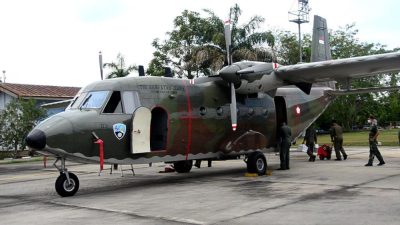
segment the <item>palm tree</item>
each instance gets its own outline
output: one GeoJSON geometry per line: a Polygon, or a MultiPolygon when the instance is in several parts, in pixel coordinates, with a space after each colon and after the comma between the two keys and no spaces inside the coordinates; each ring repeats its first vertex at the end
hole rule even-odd
{"type": "MultiPolygon", "coordinates": [[[[185,76],[190,79],[203,75],[208,75],[213,74],[220,69],[227,63],[226,56],[226,50],[224,32],[224,20],[220,19],[213,11],[204,9],[204,12],[209,15],[206,17],[201,17],[200,13],[185,10],[181,15],[175,18],[174,23],[174,29],[167,33],[168,39],[162,42],[158,39],[154,40],[152,45],[156,48],[153,59],[149,66],[148,74],[155,75],[162,75],[163,67],[168,66],[173,67],[178,77],[185,76]]],[[[234,62],[244,60],[270,61],[275,58],[273,52],[275,39],[271,32],[255,32],[260,23],[264,22],[264,18],[257,16],[252,17],[246,24],[239,26],[238,21],[242,11],[236,3],[234,6],[230,8],[229,19],[232,25],[232,56],[234,62]],[[268,46],[263,45],[267,42],[268,46]]]]}
{"type": "MultiPolygon", "coordinates": [[[[248,22],[240,26],[238,24],[239,18],[242,12],[239,6],[236,4],[230,8],[229,18],[232,28],[232,53],[233,61],[249,60],[266,61],[275,60],[274,46],[275,42],[274,35],[270,32],[258,32],[254,31],[259,27],[259,24],[264,22],[264,18],[257,16],[252,17],[248,22]],[[263,43],[267,43],[270,48],[262,47],[263,43]]],[[[203,10],[209,15],[207,19],[210,25],[209,30],[213,35],[211,43],[199,47],[194,51],[195,53],[194,59],[199,68],[206,67],[210,68],[213,71],[217,71],[227,62],[226,57],[226,49],[224,33],[224,27],[223,20],[216,16],[215,13],[210,10],[203,10]]]]}
{"type": "Polygon", "coordinates": [[[139,68],[135,65],[130,65],[130,66],[126,68],[125,64],[125,60],[124,56],[120,53],[118,53],[117,58],[117,63],[113,62],[109,63],[105,63],[103,64],[103,68],[107,68],[111,69],[111,72],[107,75],[106,79],[108,79],[120,77],[124,77],[128,75],[133,71],[137,71],[138,69],[139,68]]]}

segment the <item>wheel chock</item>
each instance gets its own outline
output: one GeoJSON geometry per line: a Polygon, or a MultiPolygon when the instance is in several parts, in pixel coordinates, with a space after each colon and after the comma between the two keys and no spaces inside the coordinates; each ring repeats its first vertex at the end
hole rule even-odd
{"type": "Polygon", "coordinates": [[[245,177],[256,177],[259,175],[256,173],[245,173],[245,177]]]}

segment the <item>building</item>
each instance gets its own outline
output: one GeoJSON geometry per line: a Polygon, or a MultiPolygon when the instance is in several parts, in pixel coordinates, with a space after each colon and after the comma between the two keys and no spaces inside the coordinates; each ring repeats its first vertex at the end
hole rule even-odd
{"type": "MultiPolygon", "coordinates": [[[[70,100],[77,94],[80,89],[79,87],[66,87],[60,86],[38,85],[22,84],[4,83],[0,83],[0,111],[4,110],[7,104],[13,100],[17,98],[22,99],[33,99],[37,101],[37,105],[41,105],[45,104],[48,105],[55,102],[63,101],[67,103],[69,102],[65,100],[70,100]]],[[[65,109],[66,104],[54,104],[55,106],[47,108],[47,112],[48,116],[61,112],[65,109]]]]}

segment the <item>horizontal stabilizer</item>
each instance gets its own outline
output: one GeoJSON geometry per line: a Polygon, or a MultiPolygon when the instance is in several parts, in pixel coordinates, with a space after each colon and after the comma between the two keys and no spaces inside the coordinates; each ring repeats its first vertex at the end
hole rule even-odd
{"type": "Polygon", "coordinates": [[[327,91],[329,95],[339,96],[353,94],[361,94],[375,92],[394,91],[400,91],[400,86],[395,86],[393,87],[380,87],[362,88],[358,89],[340,90],[331,90],[327,91]]]}

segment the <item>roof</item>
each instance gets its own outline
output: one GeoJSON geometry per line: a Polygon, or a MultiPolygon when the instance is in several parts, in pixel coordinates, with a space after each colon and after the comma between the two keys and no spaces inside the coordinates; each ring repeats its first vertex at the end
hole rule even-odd
{"type": "Polygon", "coordinates": [[[77,94],[80,89],[79,87],[68,87],[60,86],[38,85],[22,84],[4,83],[0,83],[0,91],[9,92],[13,93],[19,97],[26,97],[49,98],[72,98],[77,94]]]}

